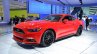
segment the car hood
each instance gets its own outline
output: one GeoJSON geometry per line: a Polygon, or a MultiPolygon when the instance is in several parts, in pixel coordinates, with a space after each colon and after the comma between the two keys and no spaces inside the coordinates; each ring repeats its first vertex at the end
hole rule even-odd
{"type": "Polygon", "coordinates": [[[51,23],[51,21],[41,20],[35,20],[37,21],[32,21],[22,22],[16,25],[15,27],[22,28],[35,28],[33,27],[37,28],[35,27],[41,27],[39,26],[43,27],[41,26],[46,25],[50,23],[51,23]]]}

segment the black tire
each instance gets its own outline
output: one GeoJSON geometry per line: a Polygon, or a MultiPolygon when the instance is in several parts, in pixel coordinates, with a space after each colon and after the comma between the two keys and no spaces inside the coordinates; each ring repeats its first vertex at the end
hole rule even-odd
{"type": "Polygon", "coordinates": [[[83,30],[82,26],[80,26],[77,31],[75,35],[78,36],[80,36],[82,34],[82,30],[83,30]]]}
{"type": "Polygon", "coordinates": [[[40,46],[45,47],[47,47],[51,45],[55,40],[54,32],[50,30],[46,30],[48,31],[45,31],[42,37],[41,41],[40,46]]]}

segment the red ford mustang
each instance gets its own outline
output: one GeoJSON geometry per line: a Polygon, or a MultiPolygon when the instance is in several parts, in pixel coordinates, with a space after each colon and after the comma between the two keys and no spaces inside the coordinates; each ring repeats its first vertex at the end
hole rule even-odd
{"type": "Polygon", "coordinates": [[[56,14],[54,15],[50,15],[45,18],[41,20],[29,21],[20,23],[16,25],[13,29],[13,39],[18,43],[25,44],[29,45],[27,44],[36,44],[46,47],[46,46],[50,46],[54,41],[62,37],[66,37],[71,34],[77,35],[77,36],[81,35],[83,27],[83,23],[82,20],[77,19],[71,16],[72,15],[64,14],[56,14]]]}

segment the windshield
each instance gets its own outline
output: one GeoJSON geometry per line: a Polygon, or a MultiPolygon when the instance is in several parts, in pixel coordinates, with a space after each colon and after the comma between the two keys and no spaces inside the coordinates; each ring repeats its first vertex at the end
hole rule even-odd
{"type": "Polygon", "coordinates": [[[46,20],[55,21],[59,21],[62,16],[63,15],[51,15],[49,16],[48,16],[42,19],[42,20],[46,20]]]}

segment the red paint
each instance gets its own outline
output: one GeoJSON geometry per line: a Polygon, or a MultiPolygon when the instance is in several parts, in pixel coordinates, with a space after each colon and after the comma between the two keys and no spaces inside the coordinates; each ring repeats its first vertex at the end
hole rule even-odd
{"type": "Polygon", "coordinates": [[[23,22],[19,24],[16,25],[15,28],[18,28],[24,31],[24,34],[23,34],[16,32],[13,30],[13,34],[14,38],[13,36],[14,40],[17,40],[15,41],[23,43],[28,44],[40,44],[41,39],[43,34],[47,29],[51,29],[55,31],[56,35],[56,39],[57,39],[63,36],[67,36],[69,34],[73,34],[71,33],[75,34],[76,33],[79,26],[82,25],[83,27],[83,22],[80,20],[76,19],[72,21],[65,20],[68,22],[64,23],[63,24],[62,19],[66,16],[71,16],[67,14],[61,14],[59,15],[63,15],[62,16],[59,21],[55,22],[45,20],[41,20],[33,21],[23,22]],[[29,32],[28,29],[34,29],[35,28],[41,28],[41,30],[37,32],[29,32]],[[29,38],[35,39],[33,40],[36,42],[31,42],[27,41],[28,39],[29,38]],[[20,38],[21,38],[21,40],[17,39],[20,38]],[[16,38],[17,37],[19,38],[16,38]]]}

